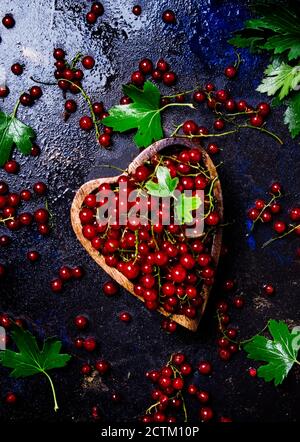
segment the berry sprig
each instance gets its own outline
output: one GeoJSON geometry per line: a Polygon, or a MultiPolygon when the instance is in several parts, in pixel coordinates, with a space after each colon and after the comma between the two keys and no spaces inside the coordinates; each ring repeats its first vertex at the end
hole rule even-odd
{"type": "Polygon", "coordinates": [[[177,418],[173,415],[179,412],[183,415],[183,421],[187,423],[188,417],[185,402],[183,395],[183,391],[185,384],[185,377],[189,375],[192,371],[192,367],[186,360],[185,355],[181,354],[173,354],[170,358],[166,365],[159,371],[154,370],[146,373],[146,377],[156,384],[158,388],[152,391],[151,398],[157,401],[147,409],[144,416],[140,419],[143,423],[156,422],[164,422],[173,423],[177,421],[177,418]]]}
{"type": "Polygon", "coordinates": [[[247,215],[248,218],[252,223],[250,231],[251,233],[255,227],[257,222],[261,221],[263,223],[267,223],[271,222],[274,214],[278,214],[281,210],[281,205],[276,201],[282,197],[282,188],[280,183],[274,182],[270,187],[269,193],[271,197],[268,202],[262,199],[257,199],[255,202],[255,206],[249,209],[247,215]]]}
{"type": "Polygon", "coordinates": [[[211,285],[216,274],[210,251],[215,231],[221,220],[216,208],[214,194],[215,180],[211,180],[202,162],[201,152],[198,148],[188,149],[179,150],[171,155],[157,154],[136,169],[133,175],[121,174],[117,184],[103,183],[97,190],[103,192],[102,200],[97,202],[96,191],[86,196],[79,214],[82,225],[83,236],[90,241],[94,249],[104,256],[106,264],[116,268],[134,283],[134,293],[144,299],[146,308],[153,311],[162,306],[169,317],[163,320],[162,328],[169,332],[175,332],[177,325],[172,319],[172,314],[181,314],[193,320],[201,313],[204,301],[201,294],[202,284],[211,285]],[[185,235],[186,224],[175,224],[171,205],[171,223],[164,226],[163,217],[164,200],[150,200],[149,192],[158,192],[162,188],[169,193],[168,183],[178,190],[203,190],[205,195],[204,202],[204,219],[205,231],[200,238],[190,238],[185,235]],[[117,204],[119,200],[119,185],[122,181],[127,183],[127,196],[133,189],[148,195],[146,210],[147,215],[146,224],[128,218],[126,225],[119,225],[120,218],[124,215],[121,207],[116,206],[116,220],[114,224],[99,224],[95,219],[97,207],[105,204],[105,192],[114,191],[117,204]],[[152,223],[150,208],[154,212],[159,212],[159,219],[157,224],[152,223]],[[157,185],[157,175],[159,169],[161,174],[161,183],[157,185]]]}

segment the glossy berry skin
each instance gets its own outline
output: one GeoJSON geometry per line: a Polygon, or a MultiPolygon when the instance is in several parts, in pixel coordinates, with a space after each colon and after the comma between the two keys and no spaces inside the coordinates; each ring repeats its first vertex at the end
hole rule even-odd
{"type": "Polygon", "coordinates": [[[14,28],[15,22],[15,21],[12,15],[8,14],[7,14],[3,17],[2,22],[2,24],[8,29],[12,28],[13,26],[14,28]]]}
{"type": "Polygon", "coordinates": [[[86,15],[86,19],[87,23],[92,24],[96,23],[97,19],[98,18],[96,14],[95,14],[91,11],[89,11],[86,15]]]}
{"type": "Polygon", "coordinates": [[[10,160],[5,163],[4,168],[5,171],[10,174],[17,174],[19,170],[19,164],[14,160],[10,160]]]}
{"type": "Polygon", "coordinates": [[[144,74],[148,74],[152,72],[153,68],[153,64],[151,60],[147,58],[143,59],[142,59],[139,64],[139,70],[144,74]]]}
{"type": "Polygon", "coordinates": [[[94,102],[92,106],[94,113],[97,115],[103,114],[104,110],[103,103],[101,102],[94,102]]]}
{"type": "Polygon", "coordinates": [[[257,376],[257,372],[256,368],[250,367],[248,370],[248,372],[251,377],[255,377],[257,376]]]}
{"type": "Polygon", "coordinates": [[[210,421],[213,417],[213,410],[209,407],[202,407],[199,414],[201,421],[204,422],[210,421]]]}
{"type": "Polygon", "coordinates": [[[37,86],[32,86],[34,87],[31,87],[29,92],[31,97],[32,97],[33,100],[35,100],[39,99],[42,95],[43,93],[41,87],[37,86]]]}
{"type": "Polygon", "coordinates": [[[48,222],[49,218],[49,212],[45,209],[42,208],[37,210],[34,213],[34,218],[36,222],[40,224],[44,224],[48,222]]]}
{"type": "Polygon", "coordinates": [[[63,283],[61,279],[57,278],[51,281],[51,289],[52,291],[58,293],[56,292],[61,292],[63,288],[63,283]]]}
{"type": "Polygon", "coordinates": [[[109,362],[105,360],[98,360],[95,365],[96,370],[102,375],[106,374],[109,371],[111,367],[109,362]]]}
{"type": "Polygon", "coordinates": [[[271,108],[269,104],[264,102],[262,102],[258,104],[257,109],[260,116],[264,117],[268,116],[271,111],[271,108]]]}
{"type": "Polygon", "coordinates": [[[197,368],[198,368],[199,373],[205,375],[211,374],[212,370],[212,366],[210,362],[206,361],[203,361],[199,363],[197,368]]]}
{"type": "Polygon", "coordinates": [[[0,238],[0,247],[5,247],[9,246],[11,242],[11,238],[9,236],[5,235],[1,235],[0,238]]]}
{"type": "Polygon", "coordinates": [[[175,73],[171,71],[164,73],[162,78],[163,82],[166,86],[171,86],[175,84],[177,80],[177,77],[175,73]]]}
{"type": "Polygon", "coordinates": [[[74,100],[70,99],[65,102],[65,108],[66,112],[71,113],[75,113],[77,109],[77,104],[74,100]]]}
{"type": "Polygon", "coordinates": [[[8,87],[6,86],[0,86],[0,98],[6,98],[9,94],[10,91],[8,87]]]}
{"type": "Polygon", "coordinates": [[[81,370],[80,370],[83,375],[87,375],[91,373],[92,372],[92,368],[91,365],[87,364],[83,364],[81,368],[81,370]]]}
{"type": "Polygon", "coordinates": [[[230,351],[226,349],[222,348],[218,350],[218,352],[220,359],[225,360],[223,361],[228,361],[230,359],[231,355],[230,351]]]}
{"type": "Polygon", "coordinates": [[[40,150],[39,146],[35,145],[32,145],[30,153],[31,156],[35,157],[39,156],[41,151],[40,150]]]}
{"type": "Polygon", "coordinates": [[[77,266],[72,269],[72,277],[76,279],[81,279],[84,275],[84,270],[81,266],[77,266]]]}
{"type": "Polygon", "coordinates": [[[175,13],[171,10],[165,10],[162,15],[162,18],[164,22],[168,24],[172,24],[176,23],[176,18],[175,13]]]}
{"type": "Polygon", "coordinates": [[[75,326],[79,329],[82,330],[86,328],[87,328],[89,322],[87,317],[82,315],[79,315],[75,317],[74,322],[75,326]]]}
{"type": "Polygon", "coordinates": [[[92,119],[88,116],[84,116],[80,118],[79,123],[80,128],[85,131],[90,131],[93,127],[93,123],[92,119]]]}
{"type": "Polygon", "coordinates": [[[245,302],[244,298],[240,296],[235,296],[233,300],[233,304],[235,307],[240,309],[241,308],[244,306],[245,302]]]}
{"type": "Polygon", "coordinates": [[[33,103],[32,97],[27,93],[23,93],[22,95],[21,93],[20,100],[19,98],[21,104],[26,107],[31,106],[33,103]]]}
{"type": "Polygon", "coordinates": [[[140,71],[136,71],[132,73],[131,78],[131,82],[137,86],[142,86],[144,84],[145,80],[145,78],[143,74],[140,71]]]}
{"type": "Polygon", "coordinates": [[[59,270],[59,276],[63,281],[67,281],[71,279],[72,277],[72,269],[67,266],[62,266],[59,270]]]}
{"type": "Polygon", "coordinates": [[[39,195],[44,195],[47,191],[47,185],[45,183],[41,182],[38,182],[34,184],[33,187],[34,192],[39,195]]]}
{"type": "Polygon", "coordinates": [[[132,10],[133,14],[137,16],[141,15],[142,9],[140,5],[137,5],[133,6],[132,10]]]}
{"type": "Polygon", "coordinates": [[[225,74],[227,78],[231,79],[235,77],[237,74],[237,70],[235,66],[227,66],[224,71],[225,74]]]}
{"type": "Polygon", "coordinates": [[[291,209],[289,213],[289,216],[292,221],[299,221],[300,219],[300,207],[296,207],[292,209],[291,209]]]}
{"type": "Polygon", "coordinates": [[[91,8],[91,12],[92,12],[99,17],[99,16],[103,15],[104,11],[104,7],[103,7],[102,3],[98,2],[93,2],[91,8]]]}
{"type": "Polygon", "coordinates": [[[49,225],[45,224],[38,224],[38,231],[41,235],[45,236],[49,234],[50,233],[50,229],[49,225]]]}
{"type": "Polygon", "coordinates": [[[94,337],[89,337],[84,340],[83,346],[85,350],[91,352],[95,350],[97,345],[96,341],[94,337]]]}
{"type": "Polygon", "coordinates": [[[111,145],[111,136],[108,134],[105,133],[100,135],[98,141],[101,146],[107,148],[111,145]]]}
{"type": "Polygon", "coordinates": [[[263,290],[266,295],[270,296],[274,295],[275,291],[275,289],[273,285],[269,284],[264,284],[263,286],[263,290]]]}
{"type": "Polygon", "coordinates": [[[277,195],[281,193],[282,193],[282,187],[280,183],[279,182],[275,182],[271,184],[270,188],[270,192],[275,195],[277,195]]]}
{"type": "Polygon", "coordinates": [[[126,312],[123,312],[119,314],[119,317],[120,321],[128,323],[129,322],[132,320],[132,317],[130,313],[126,312]]]}
{"type": "Polygon", "coordinates": [[[103,291],[106,296],[113,296],[117,294],[118,292],[118,286],[116,282],[112,280],[111,281],[107,281],[103,286],[103,291]]]}
{"type": "Polygon", "coordinates": [[[286,223],[282,221],[276,221],[273,226],[274,231],[279,234],[283,234],[286,231],[287,227],[286,223]]]}
{"type": "Polygon", "coordinates": [[[223,130],[225,126],[225,123],[223,119],[218,119],[216,120],[215,120],[214,124],[214,128],[217,130],[223,130]]]}
{"type": "Polygon", "coordinates": [[[34,262],[38,261],[40,259],[40,255],[39,252],[32,250],[30,251],[28,251],[26,256],[29,261],[34,262]]]}
{"type": "Polygon", "coordinates": [[[62,60],[64,59],[66,54],[64,50],[60,48],[55,48],[53,52],[53,57],[57,60],[62,60]]]}
{"type": "Polygon", "coordinates": [[[5,403],[11,405],[15,404],[17,400],[17,396],[12,392],[8,392],[5,397],[5,403]]]}
{"type": "Polygon", "coordinates": [[[206,99],[206,94],[202,91],[195,91],[193,95],[193,100],[197,103],[203,103],[206,99]]]}
{"type": "Polygon", "coordinates": [[[19,215],[19,220],[21,224],[22,225],[27,226],[32,224],[33,218],[32,214],[27,212],[26,212],[19,215]]]}
{"type": "Polygon", "coordinates": [[[257,114],[258,115],[251,116],[250,119],[250,124],[255,127],[261,127],[263,125],[264,121],[263,117],[261,115],[257,114]]]}
{"type": "Polygon", "coordinates": [[[90,70],[94,67],[95,63],[95,61],[93,57],[89,56],[84,56],[86,57],[83,57],[81,62],[84,68],[90,70]]]}
{"type": "Polygon", "coordinates": [[[182,129],[184,133],[184,134],[189,135],[193,134],[193,135],[197,133],[198,127],[196,123],[192,120],[188,120],[183,124],[182,129]]]}
{"type": "Polygon", "coordinates": [[[210,155],[214,155],[218,153],[219,153],[220,149],[218,145],[216,144],[218,143],[209,143],[207,147],[207,151],[210,155]]]}
{"type": "Polygon", "coordinates": [[[21,64],[20,63],[16,63],[12,65],[11,68],[12,73],[17,76],[21,75],[23,72],[23,68],[21,64]]]}

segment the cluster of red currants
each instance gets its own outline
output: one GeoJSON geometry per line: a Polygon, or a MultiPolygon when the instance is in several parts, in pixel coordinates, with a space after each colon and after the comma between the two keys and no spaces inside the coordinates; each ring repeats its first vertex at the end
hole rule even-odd
{"type": "MultiPolygon", "coordinates": [[[[172,355],[168,363],[159,370],[152,370],[147,372],[146,376],[155,386],[151,393],[151,398],[156,402],[149,407],[141,418],[141,422],[146,424],[154,422],[159,423],[174,423],[182,421],[187,421],[187,409],[185,403],[184,396],[187,394],[195,398],[200,405],[199,414],[199,419],[203,422],[207,422],[213,419],[214,415],[212,408],[208,405],[210,401],[210,396],[208,392],[191,383],[187,380],[189,376],[194,374],[194,370],[191,364],[187,360],[186,356],[182,353],[177,353],[172,355]]],[[[197,366],[197,370],[200,375],[209,376],[212,372],[212,366],[210,362],[206,361],[201,361],[197,366]]],[[[230,418],[221,417],[218,421],[225,422],[231,422],[230,418]]]]}
{"type": "MultiPolygon", "coordinates": [[[[49,221],[49,213],[47,209],[43,208],[36,209],[33,214],[29,212],[25,212],[17,213],[18,209],[24,202],[28,202],[32,197],[32,193],[29,189],[25,189],[18,193],[9,191],[9,187],[7,183],[1,180],[0,185],[0,221],[9,231],[16,231],[26,226],[31,226],[34,220],[37,223],[38,231],[41,235],[46,235],[50,232],[49,221]]],[[[45,195],[47,188],[46,184],[42,182],[38,182],[33,185],[33,192],[39,196],[45,195]]],[[[12,239],[7,235],[0,235],[0,246],[8,246],[12,239]]]]}
{"type": "Polygon", "coordinates": [[[77,280],[81,279],[84,275],[84,269],[80,266],[76,266],[72,268],[68,266],[64,265],[59,270],[59,277],[52,280],[51,283],[51,290],[54,292],[62,292],[64,283],[73,279],[77,280]]]}
{"type": "MultiPolygon", "coordinates": [[[[197,104],[206,103],[207,107],[214,112],[217,117],[213,124],[213,128],[217,131],[222,131],[225,127],[227,121],[230,124],[236,121],[236,119],[245,116],[249,119],[250,126],[261,127],[270,112],[270,107],[268,103],[260,102],[255,109],[244,100],[235,101],[226,89],[215,90],[215,85],[211,83],[207,83],[203,88],[196,90],[193,94],[193,101],[197,104]]],[[[210,132],[208,128],[204,126],[200,126],[193,120],[188,120],[181,125],[183,133],[187,136],[204,136],[209,134],[210,132]]],[[[215,143],[211,143],[207,149],[209,153],[214,154],[220,150],[215,143]]],[[[184,97],[184,94],[179,94],[178,97],[184,97]]]]}
{"type": "MultiPolygon", "coordinates": [[[[90,241],[94,249],[103,255],[108,266],[115,267],[127,278],[134,282],[134,290],[137,295],[144,299],[146,307],[150,310],[155,310],[161,306],[170,315],[175,313],[184,315],[191,319],[197,318],[203,305],[202,290],[203,285],[213,285],[215,270],[210,251],[215,230],[220,221],[220,217],[213,203],[214,199],[211,193],[211,181],[205,174],[205,169],[201,161],[201,152],[197,147],[189,150],[182,150],[167,157],[156,155],[149,161],[138,167],[133,175],[121,175],[118,180],[118,184],[103,183],[95,192],[86,196],[79,214],[82,225],[83,236],[90,241]],[[185,231],[186,226],[175,224],[172,216],[169,224],[164,226],[164,202],[155,200],[147,199],[148,224],[128,219],[126,225],[120,225],[119,221],[123,210],[127,212],[134,203],[128,201],[128,207],[119,207],[119,183],[126,182],[126,198],[134,190],[143,189],[147,181],[153,176],[157,164],[167,167],[172,178],[179,177],[177,190],[204,190],[205,194],[204,206],[205,210],[205,224],[207,231],[204,239],[186,237],[185,231]],[[96,210],[106,203],[107,199],[104,194],[113,190],[115,193],[116,209],[116,224],[98,223],[96,219],[96,210]],[[150,211],[160,212],[160,221],[156,224],[152,224],[150,211]],[[102,194],[101,200],[97,201],[96,193],[98,189],[102,194]]],[[[163,321],[163,328],[170,332],[175,331],[176,325],[174,321],[167,319],[163,321]]]]}
{"type": "Polygon", "coordinates": [[[237,309],[242,309],[245,304],[245,300],[243,296],[239,294],[236,294],[236,286],[235,281],[231,279],[226,279],[223,285],[223,291],[227,294],[225,295],[232,294],[234,295],[230,298],[226,299],[221,299],[217,302],[216,307],[217,314],[218,318],[218,328],[222,335],[217,341],[218,347],[218,355],[220,359],[224,361],[228,361],[233,355],[239,351],[239,346],[237,341],[236,343],[236,339],[238,332],[238,328],[229,326],[230,321],[229,310],[229,304],[237,309]]]}
{"type": "MultiPolygon", "coordinates": [[[[55,48],[53,54],[56,61],[55,64],[56,70],[53,74],[58,81],[58,85],[66,94],[67,90],[73,94],[81,93],[87,101],[90,107],[91,116],[85,115],[80,118],[79,123],[80,128],[85,131],[89,131],[95,127],[99,144],[107,149],[111,144],[111,136],[113,132],[111,128],[103,126],[103,133],[101,134],[98,130],[98,125],[102,119],[108,116],[105,110],[102,102],[96,102],[92,103],[90,99],[84,91],[82,87],[82,82],[84,75],[83,70],[76,67],[76,66],[80,59],[83,67],[89,70],[93,68],[95,64],[94,58],[90,56],[76,56],[71,64],[67,63],[65,58],[66,54],[64,50],[60,48],[55,48]]],[[[77,102],[73,99],[67,99],[65,102],[65,120],[69,118],[70,115],[76,112],[77,108],[77,102]]]]}
{"type": "Polygon", "coordinates": [[[86,20],[88,24],[95,24],[100,16],[102,16],[104,12],[104,8],[102,4],[99,2],[93,2],[90,10],[86,15],[86,20]]]}
{"type": "MultiPolygon", "coordinates": [[[[171,71],[168,63],[162,58],[157,61],[156,66],[154,66],[153,62],[147,58],[143,58],[139,63],[138,70],[134,71],[131,76],[131,82],[135,85],[139,87],[143,86],[143,85],[146,80],[147,75],[151,75],[152,79],[157,82],[161,81],[167,86],[171,86],[175,84],[177,80],[177,76],[175,72],[171,71]]],[[[119,104],[128,104],[131,102],[128,97],[122,97],[119,104]]]]}
{"type": "MultiPolygon", "coordinates": [[[[277,215],[283,212],[282,205],[276,200],[282,196],[282,187],[280,183],[276,182],[271,185],[270,190],[271,199],[267,202],[263,199],[257,199],[254,206],[248,210],[247,216],[250,221],[252,221],[252,231],[256,222],[260,221],[264,223],[270,223],[273,219],[274,215],[277,215]]],[[[266,245],[277,239],[281,238],[293,233],[298,237],[300,236],[300,207],[295,206],[289,210],[288,216],[289,218],[289,223],[281,219],[274,221],[273,225],[273,229],[278,235],[267,242],[266,245]]],[[[299,247],[296,252],[298,258],[300,255],[299,247]]]]}

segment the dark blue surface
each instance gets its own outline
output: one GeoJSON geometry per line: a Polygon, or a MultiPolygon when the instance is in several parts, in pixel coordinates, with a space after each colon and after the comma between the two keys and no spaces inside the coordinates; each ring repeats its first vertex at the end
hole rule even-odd
{"type": "MultiPolygon", "coordinates": [[[[20,399],[14,408],[0,406],[0,418],[6,420],[63,420],[90,421],[90,407],[98,403],[106,421],[133,421],[149,406],[151,386],[144,378],[145,370],[162,366],[172,352],[183,350],[194,363],[203,359],[213,360],[214,376],[203,379],[195,372],[195,380],[210,391],[216,416],[231,416],[234,421],[294,421],[299,418],[299,369],[294,369],[285,383],[278,388],[248,376],[247,369],[251,364],[241,352],[227,364],[218,359],[216,343],[217,335],[213,310],[209,309],[195,336],[183,329],[169,336],[160,329],[160,314],[147,312],[142,304],[124,291],[115,299],[106,299],[100,290],[107,277],[87,255],[78,243],[70,226],[69,209],[75,192],[84,182],[108,173],[99,166],[105,162],[125,167],[138,152],[130,136],[115,136],[113,149],[107,152],[95,143],[93,134],[85,134],[78,129],[78,118],[86,112],[86,104],[79,98],[80,110],[65,124],[62,119],[63,99],[58,88],[45,87],[43,98],[30,110],[20,109],[20,117],[36,129],[42,153],[38,159],[15,156],[21,164],[21,172],[15,178],[0,170],[0,179],[8,180],[12,190],[20,190],[39,180],[47,181],[49,188],[48,203],[54,218],[54,229],[49,239],[41,239],[34,229],[13,234],[14,241],[7,250],[0,250],[1,260],[9,265],[9,276],[1,286],[0,310],[25,318],[39,337],[55,335],[62,339],[66,350],[75,355],[68,368],[54,373],[61,410],[55,415],[52,410],[52,401],[46,379],[35,377],[17,381],[7,378],[7,370],[0,369],[1,381],[0,402],[8,390],[16,391],[20,399]],[[81,312],[89,315],[91,325],[87,333],[97,337],[99,348],[90,358],[105,357],[113,364],[112,375],[102,381],[97,376],[90,382],[84,380],[80,373],[81,363],[90,359],[86,352],[74,351],[72,341],[77,335],[72,319],[81,312]],[[69,282],[62,294],[51,294],[49,284],[62,264],[74,265],[83,264],[87,275],[81,282],[69,282]],[[41,263],[33,265],[26,261],[26,250],[38,248],[42,255],[41,263]],[[118,321],[118,312],[129,310],[133,316],[132,324],[127,325],[118,321]],[[109,401],[109,392],[113,390],[120,391],[125,399],[118,406],[109,401]]],[[[78,51],[91,54],[96,58],[96,68],[86,75],[85,85],[94,100],[103,100],[107,107],[117,102],[121,95],[121,85],[127,81],[141,58],[148,57],[155,61],[163,55],[179,75],[179,82],[174,91],[189,89],[210,79],[221,89],[226,85],[235,97],[243,97],[253,105],[267,98],[255,92],[268,59],[241,51],[243,61],[236,80],[227,82],[223,73],[224,67],[236,61],[233,49],[227,42],[231,31],[239,28],[250,13],[246,1],[140,1],[143,11],[140,17],[133,16],[131,10],[133,3],[120,0],[104,2],[105,13],[95,26],[87,26],[84,19],[88,7],[84,1],[17,1],[1,0],[0,16],[12,11],[17,25],[11,30],[1,29],[0,60],[7,73],[11,93],[0,107],[9,112],[20,93],[33,84],[29,76],[51,80],[53,71],[52,49],[56,46],[64,46],[70,58],[78,51]],[[160,13],[168,7],[175,10],[178,23],[174,26],[163,24],[160,13]],[[16,61],[24,62],[26,69],[23,76],[16,78],[10,72],[10,65],[16,61]]],[[[242,337],[248,337],[262,329],[269,318],[284,319],[295,325],[299,324],[299,262],[294,259],[297,240],[290,238],[263,250],[259,246],[272,235],[268,226],[261,226],[247,239],[248,228],[245,213],[257,197],[264,197],[271,182],[278,180],[283,183],[286,195],[283,201],[285,209],[300,203],[300,149],[298,141],[292,141],[282,120],[283,109],[277,108],[270,117],[269,126],[286,141],[282,148],[273,140],[255,131],[246,130],[219,142],[223,150],[216,162],[225,162],[220,169],[226,210],[226,242],[230,247],[230,255],[222,262],[218,279],[220,284],[225,277],[234,277],[246,300],[246,307],[240,312],[232,309],[233,325],[239,325],[242,337]],[[260,292],[263,282],[272,282],[277,288],[276,296],[269,300],[260,292]]],[[[166,133],[171,133],[173,125],[182,121],[183,113],[171,111],[165,118],[166,133]]],[[[203,110],[190,114],[198,123],[211,126],[212,116],[203,110]]],[[[190,402],[191,420],[197,422],[198,404],[190,402]]],[[[29,204],[36,208],[44,204],[36,200],[29,204]]],[[[214,296],[222,296],[217,288],[214,296]]]]}

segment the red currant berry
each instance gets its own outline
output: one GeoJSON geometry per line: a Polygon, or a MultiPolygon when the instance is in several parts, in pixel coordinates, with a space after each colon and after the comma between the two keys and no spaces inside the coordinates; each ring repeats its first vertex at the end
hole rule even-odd
{"type": "Polygon", "coordinates": [[[172,24],[176,23],[176,18],[175,13],[171,10],[167,10],[163,12],[162,17],[162,18],[165,23],[172,24]]]}
{"type": "Polygon", "coordinates": [[[17,174],[20,168],[18,162],[14,160],[8,160],[4,165],[4,169],[7,173],[12,174],[17,174]]]}
{"type": "Polygon", "coordinates": [[[72,269],[72,274],[73,278],[77,279],[81,279],[84,275],[84,270],[81,266],[77,266],[72,269]]]}
{"type": "Polygon", "coordinates": [[[2,24],[8,29],[12,28],[13,26],[14,28],[15,22],[15,21],[12,15],[11,14],[7,14],[3,17],[2,22],[2,24]]]}
{"type": "Polygon", "coordinates": [[[89,56],[84,56],[86,57],[83,57],[81,62],[84,68],[89,70],[93,68],[95,64],[95,61],[93,57],[89,56]]]}
{"type": "Polygon", "coordinates": [[[42,95],[43,93],[41,87],[37,86],[33,86],[32,88],[31,86],[29,93],[30,91],[30,96],[31,96],[33,100],[35,100],[39,99],[42,95]]]}
{"type": "Polygon", "coordinates": [[[286,231],[287,227],[286,223],[282,221],[278,220],[280,221],[276,221],[273,226],[274,231],[279,234],[283,234],[286,231]]]}
{"type": "Polygon", "coordinates": [[[38,261],[40,259],[40,255],[37,251],[31,250],[32,251],[28,251],[26,256],[29,261],[34,262],[38,261]]]}
{"type": "Polygon", "coordinates": [[[213,410],[209,407],[202,407],[200,410],[200,418],[202,422],[206,422],[211,420],[213,417],[213,410]]]}
{"type": "Polygon", "coordinates": [[[211,374],[212,370],[212,364],[210,362],[206,361],[203,361],[199,363],[197,368],[198,368],[199,373],[205,375],[211,374]]]}
{"type": "Polygon", "coordinates": [[[140,5],[137,5],[133,6],[132,10],[133,14],[137,16],[141,15],[142,9],[140,5]]]}
{"type": "Polygon", "coordinates": [[[91,12],[92,12],[98,16],[98,17],[102,15],[103,15],[104,11],[104,9],[103,5],[99,2],[93,2],[91,8],[91,12]]]}
{"type": "Polygon", "coordinates": [[[72,113],[76,112],[77,108],[77,103],[72,99],[70,99],[65,102],[65,108],[66,112],[71,113],[72,113]]]}
{"type": "Polygon", "coordinates": [[[129,322],[132,320],[132,317],[130,313],[126,312],[123,312],[119,314],[119,317],[120,321],[128,323],[129,322]]]}
{"type": "Polygon", "coordinates": [[[88,116],[84,116],[80,118],[79,124],[81,129],[87,131],[91,130],[93,127],[93,123],[92,119],[88,116]]]}
{"type": "Polygon", "coordinates": [[[144,74],[148,74],[152,72],[153,68],[153,64],[151,60],[147,58],[143,59],[142,59],[139,64],[139,70],[144,74]]]}
{"type": "Polygon", "coordinates": [[[162,79],[163,79],[163,83],[167,86],[171,86],[175,84],[177,80],[177,77],[175,73],[171,71],[164,73],[162,79]]]}
{"type": "Polygon", "coordinates": [[[44,195],[47,191],[47,185],[45,183],[41,182],[38,182],[34,184],[33,187],[34,192],[39,195],[44,195]]]}
{"type": "Polygon", "coordinates": [[[23,67],[20,63],[16,63],[12,65],[11,68],[12,73],[17,76],[21,75],[23,72],[23,67]]]}
{"type": "Polygon", "coordinates": [[[237,70],[235,66],[228,66],[226,67],[224,72],[226,77],[230,79],[234,78],[237,74],[237,70]]]}
{"type": "Polygon", "coordinates": [[[63,288],[63,283],[61,279],[57,278],[51,281],[51,290],[54,292],[61,292],[63,288]]]}
{"type": "Polygon", "coordinates": [[[266,295],[270,296],[274,295],[275,291],[275,289],[273,285],[269,284],[264,284],[263,286],[263,290],[266,295]]]}
{"type": "MultiPolygon", "coordinates": [[[[94,337],[89,337],[85,339],[83,345],[85,350],[91,352],[95,350],[97,345],[96,340],[94,337]]],[[[97,367],[96,368],[97,370],[97,367]]]]}
{"type": "Polygon", "coordinates": [[[74,320],[75,326],[79,329],[83,329],[87,328],[89,322],[87,317],[82,315],[77,315],[74,320]]]}

